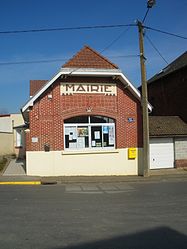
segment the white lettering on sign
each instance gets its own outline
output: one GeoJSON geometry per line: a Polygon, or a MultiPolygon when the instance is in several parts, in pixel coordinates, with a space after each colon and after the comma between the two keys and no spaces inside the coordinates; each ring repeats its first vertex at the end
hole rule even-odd
{"type": "Polygon", "coordinates": [[[61,95],[69,95],[77,93],[82,93],[89,94],[87,93],[96,94],[114,95],[116,96],[117,94],[116,85],[114,84],[108,84],[90,83],[61,83],[60,90],[61,95]]]}

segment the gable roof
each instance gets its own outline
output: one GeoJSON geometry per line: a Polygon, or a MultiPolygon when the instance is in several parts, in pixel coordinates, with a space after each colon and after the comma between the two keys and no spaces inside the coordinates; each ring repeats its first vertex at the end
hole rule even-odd
{"type": "Polygon", "coordinates": [[[174,136],[172,137],[179,136],[187,136],[187,125],[184,121],[183,122],[179,116],[150,116],[149,119],[149,124],[150,136],[154,137],[161,136],[174,136]]]}
{"type": "MultiPolygon", "coordinates": [[[[115,78],[121,81],[125,88],[129,88],[128,89],[132,94],[134,96],[140,101],[141,101],[141,97],[140,93],[126,77],[118,68],[118,67],[113,64],[93,50],[87,46],[86,46],[79,52],[83,53],[85,61],[89,61],[88,67],[85,66],[84,68],[78,67],[74,68],[75,64],[71,64],[71,60],[65,64],[55,76],[50,80],[44,84],[40,90],[35,93],[21,109],[21,111],[23,115],[25,120],[27,119],[28,121],[28,115],[27,111],[29,111],[29,107],[33,106],[35,101],[54,83],[57,79],[70,76],[87,77],[110,77],[115,78]],[[90,53],[84,52],[89,50],[92,53],[96,54],[95,58],[99,58],[106,63],[105,65],[112,68],[109,68],[95,67],[95,64],[90,62],[90,53]]],[[[152,110],[152,106],[148,103],[148,107],[151,112],[152,110]]],[[[77,66],[79,65],[80,67],[80,64],[76,64],[77,66]]],[[[77,57],[76,60],[77,62],[77,57]]]]}
{"type": "Polygon", "coordinates": [[[85,46],[67,62],[61,67],[66,68],[93,68],[110,69],[118,69],[118,67],[100,54],[88,46],[85,46]]]}
{"type": "Polygon", "coordinates": [[[44,85],[46,83],[47,83],[48,80],[30,80],[30,97],[34,96],[44,85]]]}
{"type": "Polygon", "coordinates": [[[148,84],[153,82],[163,77],[180,69],[186,66],[187,66],[187,51],[185,52],[176,59],[165,68],[161,70],[161,72],[155,75],[151,78],[148,80],[148,84]]]}

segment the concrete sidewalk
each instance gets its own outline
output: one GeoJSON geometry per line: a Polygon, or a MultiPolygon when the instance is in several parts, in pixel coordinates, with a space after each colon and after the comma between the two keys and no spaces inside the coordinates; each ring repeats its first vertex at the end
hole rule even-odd
{"type": "Polygon", "coordinates": [[[10,159],[9,163],[3,173],[3,176],[22,176],[20,175],[26,176],[26,173],[25,160],[17,159],[10,159]]]}
{"type": "Polygon", "coordinates": [[[148,181],[146,182],[153,181],[160,181],[170,179],[187,179],[187,168],[176,169],[172,169],[150,170],[150,177],[134,176],[59,176],[49,177],[31,176],[27,176],[25,172],[25,165],[23,160],[12,159],[3,174],[4,175],[0,175],[0,184],[7,183],[16,184],[16,183],[20,184],[24,184],[28,183],[33,184],[51,184],[86,183],[107,183],[112,182],[110,183],[117,182],[137,182],[148,181]]]}
{"type": "Polygon", "coordinates": [[[186,179],[187,181],[187,170],[181,169],[180,170],[176,169],[177,170],[167,171],[163,170],[159,172],[157,171],[156,173],[156,171],[148,177],[138,176],[67,176],[47,177],[41,177],[41,182],[45,184],[46,183],[55,183],[55,182],[59,184],[74,183],[101,183],[126,182],[130,182],[155,181],[171,179],[186,179]]]}
{"type": "Polygon", "coordinates": [[[35,182],[39,182],[42,184],[61,184],[82,183],[104,183],[125,182],[145,182],[156,181],[177,180],[183,179],[187,180],[187,171],[185,170],[178,170],[177,172],[171,171],[173,172],[169,174],[165,174],[162,170],[162,174],[158,174],[158,172],[154,175],[148,176],[150,177],[134,176],[59,176],[47,177],[19,175],[15,176],[10,175],[8,176],[2,175],[4,176],[0,176],[0,182],[31,182],[29,183],[35,182]]]}
{"type": "Polygon", "coordinates": [[[18,159],[8,158],[8,162],[6,167],[4,170],[0,175],[0,185],[26,185],[41,184],[40,177],[36,176],[32,177],[33,176],[27,176],[26,173],[25,160],[18,159]]]}

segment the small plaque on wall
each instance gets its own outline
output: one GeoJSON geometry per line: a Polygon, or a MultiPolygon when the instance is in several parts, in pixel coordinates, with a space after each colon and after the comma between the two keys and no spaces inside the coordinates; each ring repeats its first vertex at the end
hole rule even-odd
{"type": "Polygon", "coordinates": [[[130,123],[135,122],[134,118],[130,117],[128,119],[129,124],[130,123]]]}
{"type": "Polygon", "coordinates": [[[32,143],[37,143],[38,141],[38,137],[32,137],[31,139],[32,143]]]}

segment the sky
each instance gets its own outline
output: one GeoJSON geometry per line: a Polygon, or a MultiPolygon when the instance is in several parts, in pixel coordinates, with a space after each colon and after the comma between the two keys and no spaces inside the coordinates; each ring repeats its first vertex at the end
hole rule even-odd
{"type": "MultiPolygon", "coordinates": [[[[138,87],[141,83],[141,78],[139,56],[139,49],[138,32],[137,27],[123,27],[121,28],[80,30],[10,34],[0,34],[0,114],[11,113],[18,113],[20,109],[29,100],[29,81],[36,79],[51,79],[59,70],[62,65],[75,54],[85,45],[88,45],[99,52],[103,51],[102,54],[118,66],[134,86],[138,87]],[[43,63],[31,63],[9,64],[17,62],[30,62],[33,61],[50,61],[43,63]]],[[[147,0],[136,0],[132,1],[122,0],[73,0],[69,1],[61,0],[18,0],[14,1],[10,0],[0,0],[0,32],[5,31],[39,29],[104,25],[135,24],[137,20],[142,20],[145,15],[147,7],[147,0]]],[[[146,29],[144,43],[145,49],[147,80],[158,72],[187,50],[187,40],[178,38],[146,29]],[[151,41],[160,53],[162,58],[149,42],[151,41]]],[[[187,0],[157,0],[155,6],[149,11],[144,24],[150,27],[177,34],[187,37],[187,0]]]]}

